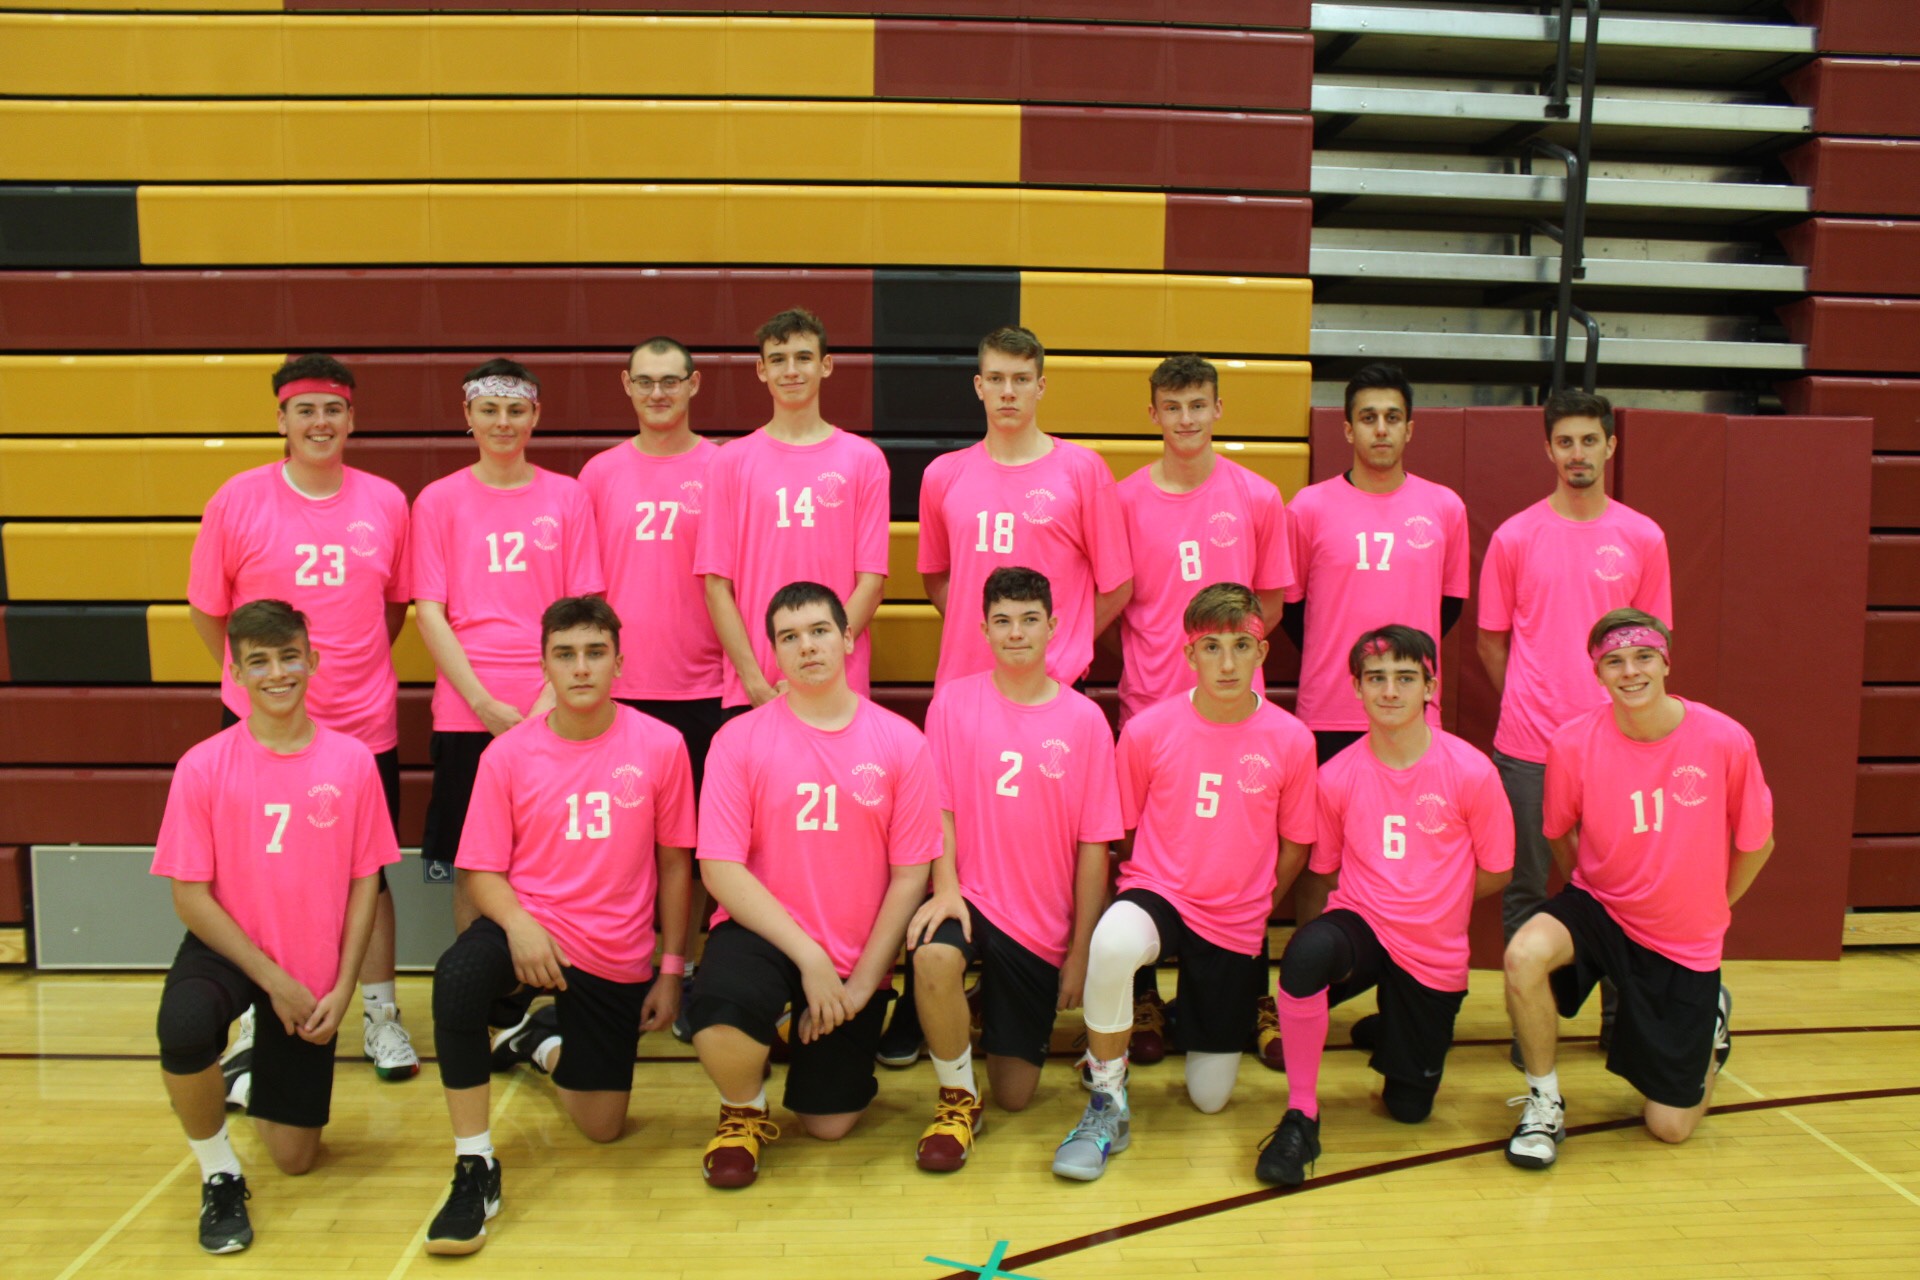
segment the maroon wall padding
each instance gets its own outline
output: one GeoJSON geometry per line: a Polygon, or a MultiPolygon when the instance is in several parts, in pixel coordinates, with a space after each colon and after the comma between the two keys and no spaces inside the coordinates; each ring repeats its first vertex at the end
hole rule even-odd
{"type": "Polygon", "coordinates": [[[1866,651],[1864,679],[1871,682],[1904,683],[1920,683],[1920,613],[1912,613],[1871,610],[1866,615],[1866,651]]]}
{"type": "Polygon", "coordinates": [[[876,24],[875,97],[1200,107],[1301,112],[1310,110],[1313,39],[1304,34],[1147,27],[883,20],[876,24]]]}
{"type": "MultiPolygon", "coordinates": [[[[424,439],[412,437],[367,438],[352,445],[353,465],[389,480],[400,487],[411,504],[425,485],[474,462],[477,454],[473,442],[463,435],[424,439]]],[[[608,438],[535,435],[529,444],[526,456],[537,465],[574,477],[588,458],[610,446],[608,438]]]]}
{"type": "Polygon", "coordinates": [[[1022,19],[1170,23],[1257,28],[1304,29],[1310,25],[1311,0],[834,0],[830,4],[817,0],[667,0],[651,4],[643,0],[285,0],[286,11],[475,12],[510,10],[531,12],[708,13],[814,15],[822,12],[866,16],[967,16],[1022,19]]]}
{"type": "Polygon", "coordinates": [[[1779,234],[1793,261],[1809,267],[1808,290],[1817,294],[1920,295],[1920,222],[1823,218],[1810,219],[1779,234]]]}
{"type": "Polygon", "coordinates": [[[1920,763],[1861,763],[1857,769],[1854,791],[1854,830],[1861,835],[1907,835],[1920,830],[1920,763]]]}
{"type": "Polygon", "coordinates": [[[1784,154],[1783,159],[1793,181],[1812,190],[1812,207],[1819,212],[1835,214],[1920,216],[1920,142],[1893,139],[1817,138],[1784,154]]]}
{"type": "MultiPolygon", "coordinates": [[[[1870,572],[1868,602],[1877,607],[1920,607],[1920,535],[1875,534],[1869,540],[1869,556],[1870,572]]],[[[1819,510],[1817,506],[1802,509],[1819,510]]]]}
{"type": "Polygon", "coordinates": [[[1309,271],[1312,211],[1311,199],[1169,193],[1166,197],[1164,267],[1167,272],[1206,272],[1306,276],[1309,271]]]}
{"type": "Polygon", "coordinates": [[[157,270],[84,272],[0,271],[0,346],[28,350],[251,351],[469,348],[474,350],[620,348],[671,323],[676,336],[693,348],[752,348],[752,332],[766,318],[798,302],[823,315],[835,348],[873,345],[873,271],[857,269],[382,268],[372,269],[157,270]]]}
{"type": "Polygon", "coordinates": [[[1883,372],[1920,372],[1920,299],[1809,297],[1777,309],[1792,341],[1806,346],[1809,367],[1838,371],[1883,372]]]}
{"type": "MultiPolygon", "coordinates": [[[[1811,376],[1776,385],[1787,413],[1804,416],[1865,416],[1875,420],[1874,447],[1881,451],[1920,451],[1920,379],[1906,379],[1811,376]]],[[[1920,174],[1916,174],[1915,182],[1920,185],[1920,174]]]]}
{"type": "Polygon", "coordinates": [[[1797,24],[1817,27],[1817,46],[1821,52],[1872,55],[1920,55],[1920,7],[1911,0],[1788,0],[1787,10],[1797,24]]]}
{"type": "Polygon", "coordinates": [[[221,710],[218,691],[210,685],[201,687],[52,688],[46,687],[0,687],[0,765],[114,766],[135,764],[172,765],[190,746],[220,730],[221,710]]]}
{"type": "Polygon", "coordinates": [[[1815,131],[1822,134],[1909,138],[1920,137],[1920,60],[1822,58],[1785,76],[1780,82],[1797,104],[1813,108],[1815,131]]]}
{"type": "Polygon", "coordinates": [[[1920,837],[1901,837],[1858,837],[1853,843],[1850,860],[1849,903],[1855,908],[1920,907],[1920,837]]]}
{"type": "Polygon", "coordinates": [[[1043,185],[1135,186],[1147,188],[1308,192],[1314,127],[1308,115],[1263,115],[1234,112],[1181,112],[1136,108],[1034,107],[1022,111],[1022,182],[1043,185]]]}
{"type": "Polygon", "coordinates": [[[29,899],[27,876],[28,859],[26,850],[18,845],[0,846],[0,925],[18,925],[25,921],[25,905],[29,899]]]}
{"type": "Polygon", "coordinates": [[[1776,856],[1736,911],[1727,941],[1728,955],[1744,958],[1836,958],[1847,891],[1848,853],[1856,826],[1849,784],[1856,770],[1867,573],[1862,537],[1870,514],[1871,424],[1865,420],[1730,417],[1727,421],[1721,669],[1750,671],[1754,657],[1753,611],[1771,601],[1790,600],[1802,616],[1822,618],[1821,661],[1803,665],[1791,681],[1725,680],[1716,706],[1746,727],[1755,738],[1775,799],[1776,856]],[[1819,511],[1819,520],[1782,520],[1786,510],[1819,511]]]}
{"type": "Polygon", "coordinates": [[[1920,528],[1920,457],[1881,456],[1874,460],[1872,524],[1877,528],[1920,528]]]}
{"type": "Polygon", "coordinates": [[[1870,686],[1862,690],[1859,755],[1864,758],[1920,758],[1920,685],[1910,686],[1870,686]]]}

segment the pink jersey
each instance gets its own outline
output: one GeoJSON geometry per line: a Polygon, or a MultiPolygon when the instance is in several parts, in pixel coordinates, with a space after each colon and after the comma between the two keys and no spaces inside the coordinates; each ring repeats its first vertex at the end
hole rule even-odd
{"type": "MultiPolygon", "coordinates": [[[[494,489],[464,468],[425,487],[415,503],[412,524],[413,598],[440,603],[476,676],[491,695],[527,713],[543,689],[538,621],[546,608],[559,598],[605,592],[592,507],[585,489],[576,480],[536,467],[533,482],[516,489],[494,489]]],[[[442,674],[436,680],[432,702],[433,728],[438,731],[485,731],[485,726],[442,674]]]]}
{"type": "Polygon", "coordinates": [[[314,740],[300,752],[279,755],[256,741],[244,720],[189,748],[174,770],[151,872],[180,881],[210,883],[212,896],[256,946],[319,1000],[333,990],[338,980],[350,884],[398,860],[399,854],[372,752],[356,738],[316,724],[314,740]]]}
{"type": "MultiPolygon", "coordinates": [[[[294,490],[280,461],[242,472],[224,483],[207,504],[193,548],[187,590],[188,602],[203,613],[222,618],[239,606],[260,599],[283,599],[308,616],[312,646],[322,656],[308,687],[307,708],[314,721],[354,737],[378,754],[397,746],[397,685],[385,623],[385,606],[408,601],[408,511],[402,492],[387,480],[347,467],[338,493],[316,500],[294,490]]],[[[232,681],[230,651],[220,671],[222,700],[242,720],[250,711],[247,693],[232,681]]]]}
{"type": "MultiPolygon", "coordinates": [[[[775,440],[764,427],[721,448],[709,466],[706,481],[707,518],[701,522],[694,572],[729,578],[754,653],[769,685],[783,680],[765,626],[765,609],[779,588],[797,581],[815,581],[832,589],[846,603],[861,573],[886,574],[889,567],[890,476],[884,454],[870,441],[835,428],[828,440],[812,445],[794,445],[775,440]]],[[[848,684],[863,695],[869,686],[870,636],[863,631],[846,666],[848,684]]],[[[739,675],[728,662],[724,668],[724,705],[745,705],[749,700],[739,675]]]]}
{"type": "Polygon", "coordinates": [[[1773,804],[1751,735],[1733,719],[1700,703],[1687,701],[1681,726],[1656,743],[1628,739],[1615,722],[1611,704],[1577,716],[1555,734],[1547,760],[1543,810],[1544,833],[1552,840],[1579,828],[1573,882],[1597,898],[1633,940],[1690,969],[1706,972],[1718,969],[1731,912],[1726,896],[1731,850],[1757,851],[1773,833],[1773,804]]]}
{"type": "MultiPolygon", "coordinates": [[[[929,863],[941,856],[943,840],[926,740],[909,721],[862,698],[852,723],[836,732],[817,729],[800,720],[781,697],[727,723],[713,739],[700,797],[700,859],[743,863],[808,935],[823,946],[841,977],[849,975],[869,941],[894,867],[929,863]]],[[[723,906],[713,916],[715,925],[730,918],[723,906]]]]}
{"type": "Polygon", "coordinates": [[[1494,749],[1512,758],[1543,763],[1558,728],[1582,712],[1608,703],[1608,695],[1596,679],[1585,646],[1590,627],[1612,609],[1631,605],[1672,623],[1671,577],[1664,534],[1651,519],[1612,499],[1596,521],[1576,521],[1560,515],[1543,499],[1505,521],[1494,534],[1482,568],[1478,624],[1481,630],[1510,632],[1510,649],[1494,749]]]}
{"type": "Polygon", "coordinates": [[[695,841],[695,810],[687,750],[678,731],[631,708],[617,707],[612,726],[594,739],[574,742],[555,733],[544,716],[524,721],[497,737],[482,754],[456,861],[461,870],[503,873],[522,907],[547,930],[570,965],[611,982],[638,983],[652,977],[658,846],[692,849],[695,841]]]}
{"type": "MultiPolygon", "coordinates": [[[[609,602],[626,625],[658,618],[671,620],[671,628],[649,629],[650,643],[630,647],[613,693],[620,698],[682,700],[719,697],[722,693],[724,654],[706,607],[704,580],[693,572],[697,537],[707,511],[705,473],[719,446],[702,438],[693,450],[670,458],[642,454],[629,439],[596,455],[581,469],[580,480],[592,499],[609,602]]],[[[637,629],[626,632],[630,643],[641,635],[637,629]]]]}
{"type": "Polygon", "coordinates": [[[991,651],[982,632],[984,583],[996,568],[1014,566],[1035,569],[1049,579],[1059,626],[1047,652],[1047,671],[1067,685],[1083,677],[1093,658],[1094,594],[1115,590],[1132,577],[1125,527],[1111,470],[1096,452],[1056,437],[1047,455],[1019,466],[998,463],[989,456],[984,442],[936,458],[925,470],[921,488],[918,563],[920,573],[950,573],[935,685],[993,668],[991,651]]]}
{"type": "MultiPolygon", "coordinates": [[[[1353,731],[1369,727],[1364,710],[1354,691],[1347,658],[1354,643],[1368,630],[1395,623],[1419,628],[1441,643],[1441,597],[1466,598],[1470,590],[1469,537],[1464,503],[1453,490],[1411,474],[1390,494],[1367,493],[1340,474],[1299,491],[1289,509],[1295,574],[1288,601],[1306,600],[1307,615],[1296,714],[1314,730],[1353,731]]],[[[1438,691],[1428,718],[1438,725],[1438,691]]]]}
{"type": "MultiPolygon", "coordinates": [[[[1125,520],[1133,572],[1133,592],[1120,620],[1123,666],[1119,688],[1123,717],[1130,718],[1159,700],[1193,689],[1197,677],[1185,659],[1183,613],[1195,593],[1208,585],[1232,581],[1262,592],[1292,587],[1294,579],[1284,501],[1275,485],[1225,457],[1218,457],[1207,481],[1190,493],[1168,493],[1153,481],[1150,467],[1141,468],[1118,484],[1117,494],[1125,520]]],[[[1264,679],[1256,672],[1255,690],[1264,691],[1264,679]]]]}
{"type": "Polygon", "coordinates": [[[1514,828],[1510,805],[1492,761],[1474,747],[1444,730],[1433,729],[1431,745],[1419,761],[1404,770],[1383,765],[1365,737],[1340,752],[1319,770],[1319,837],[1309,866],[1315,873],[1340,875],[1326,907],[1350,909],[1366,919],[1397,965],[1430,989],[1451,992],[1467,988],[1469,963],[1468,927],[1477,872],[1509,872],[1514,862],[1514,828]]]}
{"type": "Polygon", "coordinates": [[[1316,827],[1315,746],[1311,733],[1295,717],[1263,699],[1250,719],[1222,726],[1205,720],[1192,706],[1191,695],[1175,695],[1131,719],[1119,738],[1117,765],[1124,822],[1136,832],[1131,857],[1122,865],[1117,886],[1153,891],[1175,906],[1188,926],[1216,945],[1248,956],[1259,952],[1273,905],[1280,837],[1302,844],[1314,843],[1316,827]]]}
{"type": "Polygon", "coordinates": [[[927,714],[927,732],[941,808],[953,814],[956,833],[956,870],[963,895],[1019,944],[1056,967],[1065,960],[1074,929],[1077,844],[1114,842],[1124,835],[1114,768],[1114,745],[1105,715],[1090,699],[1064,685],[1048,703],[1028,706],[1009,701],[998,689],[990,672],[949,681],[934,697],[927,714]]]}

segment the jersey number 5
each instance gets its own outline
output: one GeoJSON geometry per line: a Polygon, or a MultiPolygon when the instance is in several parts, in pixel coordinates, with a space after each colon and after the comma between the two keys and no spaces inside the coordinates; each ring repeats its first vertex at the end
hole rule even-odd
{"type": "Polygon", "coordinates": [[[1209,819],[1217,815],[1219,801],[1218,787],[1223,780],[1223,775],[1215,773],[1200,773],[1195,811],[1198,817],[1209,819]]]}

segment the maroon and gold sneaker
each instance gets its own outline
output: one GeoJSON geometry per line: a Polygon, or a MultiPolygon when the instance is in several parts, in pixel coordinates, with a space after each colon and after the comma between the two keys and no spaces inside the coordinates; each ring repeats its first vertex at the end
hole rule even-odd
{"type": "Polygon", "coordinates": [[[978,1097],[965,1089],[941,1087],[933,1122],[924,1132],[918,1144],[917,1162],[920,1169],[932,1172],[954,1172],[963,1167],[979,1134],[985,1129],[984,1106],[978,1097]]]}
{"type": "Polygon", "coordinates": [[[703,1173],[709,1185],[720,1188],[737,1188],[749,1186],[756,1180],[760,1154],[763,1146],[778,1139],[781,1130],[764,1111],[751,1107],[730,1106],[723,1103],[714,1137],[707,1146],[703,1159],[703,1173]]]}

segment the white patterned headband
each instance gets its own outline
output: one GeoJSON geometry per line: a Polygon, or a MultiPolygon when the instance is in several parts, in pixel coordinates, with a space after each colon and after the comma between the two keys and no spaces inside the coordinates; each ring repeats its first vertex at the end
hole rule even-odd
{"type": "Polygon", "coordinates": [[[471,380],[463,383],[464,401],[469,402],[482,397],[520,398],[536,404],[539,399],[538,387],[527,379],[501,375],[492,375],[471,380]]]}

